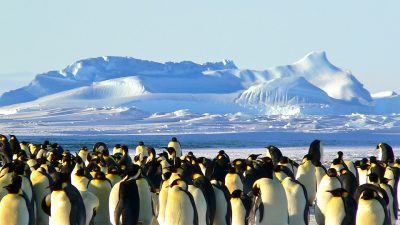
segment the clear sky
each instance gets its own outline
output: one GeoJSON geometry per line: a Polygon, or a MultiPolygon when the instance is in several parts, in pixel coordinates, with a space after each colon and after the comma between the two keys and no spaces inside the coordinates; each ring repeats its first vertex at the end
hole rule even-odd
{"type": "Polygon", "coordinates": [[[375,1],[363,0],[353,0],[324,1],[318,0],[284,1],[203,0],[199,1],[184,0],[180,1],[170,0],[160,1],[146,0],[142,1],[124,0],[111,1],[107,0],[71,0],[65,1],[43,0],[0,1],[0,83],[0,93],[7,89],[14,88],[28,83],[35,73],[61,69],[79,59],[107,55],[129,56],[162,62],[188,60],[197,62],[216,61],[223,59],[232,59],[240,68],[263,69],[273,66],[289,64],[298,60],[310,51],[325,50],[331,62],[339,67],[351,70],[356,77],[372,92],[388,90],[400,91],[400,1],[396,0],[375,1]]]}

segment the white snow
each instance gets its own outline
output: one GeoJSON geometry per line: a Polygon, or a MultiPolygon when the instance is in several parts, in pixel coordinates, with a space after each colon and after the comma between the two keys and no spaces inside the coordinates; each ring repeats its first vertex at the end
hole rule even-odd
{"type": "Polygon", "coordinates": [[[237,69],[233,61],[225,60],[221,62],[198,64],[189,61],[160,63],[126,57],[105,56],[96,58],[80,60],[59,71],[52,71],[38,75],[29,85],[3,94],[0,98],[0,112],[8,114],[40,110],[49,110],[57,108],[72,108],[83,109],[93,107],[135,107],[150,113],[167,113],[185,109],[194,113],[233,114],[239,112],[254,115],[341,115],[354,113],[369,114],[387,114],[400,112],[400,101],[398,95],[385,93],[374,95],[373,100],[370,94],[356,78],[349,72],[335,66],[328,61],[324,51],[310,53],[292,65],[274,67],[263,71],[237,69]]]}

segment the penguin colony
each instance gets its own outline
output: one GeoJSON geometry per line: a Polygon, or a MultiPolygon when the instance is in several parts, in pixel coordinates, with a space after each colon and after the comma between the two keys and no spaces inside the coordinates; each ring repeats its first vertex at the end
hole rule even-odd
{"type": "Polygon", "coordinates": [[[378,157],[364,158],[355,162],[345,159],[341,151],[329,166],[322,164],[323,149],[320,141],[316,140],[311,143],[308,154],[304,156],[301,162],[297,162],[283,155],[279,148],[272,146],[266,146],[266,156],[252,154],[244,159],[231,159],[223,149],[212,159],[195,156],[191,151],[183,155],[180,144],[176,138],[172,138],[165,150],[157,154],[155,149],[140,142],[135,150],[135,156],[131,158],[127,146],[118,144],[110,151],[105,143],[97,142],[91,151],[85,146],[74,154],[57,144],[46,141],[40,145],[18,141],[17,137],[0,135],[0,157],[1,161],[0,178],[0,225],[134,225],[138,224],[149,225],[156,224],[167,225],[309,225],[309,208],[314,209],[317,225],[395,225],[399,208],[398,203],[400,160],[395,160],[391,146],[384,143],[377,144],[378,157]]]}

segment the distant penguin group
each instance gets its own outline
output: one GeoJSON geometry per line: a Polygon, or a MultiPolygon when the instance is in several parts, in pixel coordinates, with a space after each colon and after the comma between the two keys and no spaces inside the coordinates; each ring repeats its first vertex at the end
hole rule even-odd
{"type": "Polygon", "coordinates": [[[266,154],[251,154],[246,158],[231,159],[226,151],[220,150],[213,158],[197,157],[191,152],[183,153],[181,144],[174,136],[158,154],[153,147],[139,141],[132,156],[127,145],[116,144],[110,154],[107,144],[100,142],[94,144],[91,150],[84,146],[74,153],[64,149],[59,144],[46,141],[39,145],[20,141],[12,134],[9,139],[5,136],[0,134],[0,157],[1,161],[0,176],[0,224],[19,225],[138,225],[291,225],[309,225],[311,211],[313,211],[317,225],[396,225],[399,207],[398,200],[400,168],[400,160],[395,158],[393,149],[389,144],[381,143],[377,145],[377,157],[373,156],[354,161],[344,158],[344,152],[340,151],[331,162],[325,161],[322,142],[318,139],[311,142],[308,153],[300,160],[286,156],[278,147],[270,145],[265,148],[266,154]]]}

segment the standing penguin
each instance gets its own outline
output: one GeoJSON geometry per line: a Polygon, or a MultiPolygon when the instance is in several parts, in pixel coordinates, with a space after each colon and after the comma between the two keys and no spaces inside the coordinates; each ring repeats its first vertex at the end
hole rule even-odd
{"type": "Polygon", "coordinates": [[[379,160],[385,163],[393,163],[394,161],[394,155],[392,147],[389,144],[385,143],[379,143],[377,146],[377,150],[379,151],[379,155],[378,160],[379,160]]]}
{"type": "Polygon", "coordinates": [[[274,165],[278,165],[276,164],[281,160],[283,156],[280,149],[272,145],[270,145],[264,148],[267,148],[267,157],[271,158],[273,162],[274,165]]]}
{"type": "Polygon", "coordinates": [[[368,159],[367,158],[363,158],[360,162],[359,160],[359,165],[357,169],[358,175],[359,185],[362,185],[367,183],[368,179],[368,175],[369,167],[370,167],[368,163],[368,159]]]}
{"type": "Polygon", "coordinates": [[[229,198],[230,196],[229,192],[225,185],[224,185],[222,181],[214,180],[212,180],[211,183],[212,184],[215,196],[216,204],[216,208],[214,220],[213,224],[216,225],[230,225],[231,223],[231,207],[229,198]]]}
{"type": "Polygon", "coordinates": [[[193,176],[193,185],[200,189],[202,191],[206,201],[207,207],[207,224],[213,224],[214,219],[215,217],[216,207],[216,203],[215,194],[213,186],[209,180],[202,174],[201,175],[201,171],[194,171],[193,176]]]}
{"type": "Polygon", "coordinates": [[[30,201],[27,197],[22,191],[21,187],[22,183],[22,180],[20,176],[14,176],[10,185],[3,187],[7,190],[8,194],[1,200],[0,205],[0,224],[15,225],[31,225],[35,224],[33,216],[34,212],[30,206],[30,201]]]}
{"type": "Polygon", "coordinates": [[[289,225],[307,225],[309,220],[309,210],[308,203],[307,192],[304,186],[299,181],[295,180],[293,175],[289,169],[285,167],[275,167],[275,173],[277,177],[280,177],[282,186],[284,187],[286,195],[288,207],[289,221],[289,225]]]}
{"type": "Polygon", "coordinates": [[[169,190],[167,204],[165,214],[165,221],[164,225],[198,225],[198,217],[195,203],[192,196],[187,190],[187,186],[184,181],[180,179],[175,179],[169,186],[169,190]]]}
{"type": "Polygon", "coordinates": [[[387,210],[388,198],[385,191],[380,188],[375,186],[371,184],[364,184],[358,188],[355,196],[358,201],[358,206],[356,216],[356,225],[366,225],[364,224],[373,225],[386,225],[390,224],[390,218],[387,210]]]}
{"type": "Polygon", "coordinates": [[[78,190],[72,185],[68,182],[69,174],[64,174],[57,172],[52,174],[53,182],[50,186],[51,194],[45,197],[42,202],[42,208],[50,217],[49,221],[49,225],[67,224],[68,225],[85,225],[86,220],[86,216],[84,203],[82,198],[78,190]]]}
{"type": "Polygon", "coordinates": [[[110,222],[114,225],[136,224],[140,222],[145,225],[152,225],[153,216],[151,198],[150,187],[146,179],[142,176],[140,166],[133,164],[127,168],[127,175],[119,182],[114,185],[110,193],[109,208],[110,222]]]}
{"type": "Polygon", "coordinates": [[[106,178],[104,173],[102,172],[96,172],[95,176],[94,176],[93,180],[90,181],[88,185],[88,191],[92,192],[99,200],[99,207],[98,207],[96,215],[94,219],[94,224],[103,225],[110,225],[109,208],[109,197],[111,190],[112,186],[110,181],[106,178]]]}
{"type": "Polygon", "coordinates": [[[315,218],[318,225],[324,225],[325,221],[325,212],[327,208],[326,207],[329,201],[332,197],[332,194],[327,191],[334,190],[340,188],[342,188],[342,184],[337,176],[337,172],[334,168],[330,168],[327,172],[327,176],[326,174],[322,179],[316,194],[315,218]]]}
{"type": "Polygon", "coordinates": [[[254,197],[251,215],[250,216],[250,220],[255,220],[254,224],[261,225],[267,225],[271,224],[278,225],[288,225],[289,223],[288,205],[285,191],[283,187],[279,181],[275,179],[269,178],[263,178],[259,179],[254,183],[253,188],[253,193],[254,197]]]}
{"type": "Polygon", "coordinates": [[[252,203],[250,197],[247,196],[243,191],[239,190],[236,190],[232,192],[230,201],[232,212],[232,225],[248,225],[248,218],[250,214],[252,203]]]}
{"type": "Polygon", "coordinates": [[[337,225],[341,224],[348,225],[354,225],[356,218],[357,204],[353,197],[343,188],[328,191],[332,196],[328,202],[326,206],[325,215],[325,225],[337,225]]]}
{"type": "Polygon", "coordinates": [[[314,164],[318,162],[322,162],[323,156],[323,146],[320,140],[314,140],[310,145],[309,149],[308,154],[311,155],[311,159],[314,164]]]}
{"type": "Polygon", "coordinates": [[[182,151],[180,142],[178,141],[176,137],[171,138],[171,141],[169,142],[167,147],[172,147],[174,148],[176,152],[176,156],[179,157],[183,156],[182,155],[182,151]]]}
{"type": "Polygon", "coordinates": [[[41,207],[41,203],[44,198],[48,195],[50,194],[50,190],[48,188],[52,180],[43,167],[39,167],[40,165],[35,166],[40,168],[38,168],[31,173],[30,178],[32,184],[35,202],[36,204],[36,225],[45,225],[49,224],[49,216],[45,213],[41,207]]]}
{"type": "Polygon", "coordinates": [[[144,142],[142,141],[140,141],[136,147],[136,151],[135,156],[137,156],[140,158],[138,159],[141,163],[143,160],[143,158],[148,156],[147,150],[145,148],[144,142]]]}
{"type": "Polygon", "coordinates": [[[296,178],[301,184],[303,184],[307,191],[307,193],[309,205],[312,205],[315,199],[316,193],[317,183],[315,173],[315,167],[312,161],[312,156],[308,154],[306,155],[305,155],[302,162],[299,166],[297,171],[296,178]]]}

